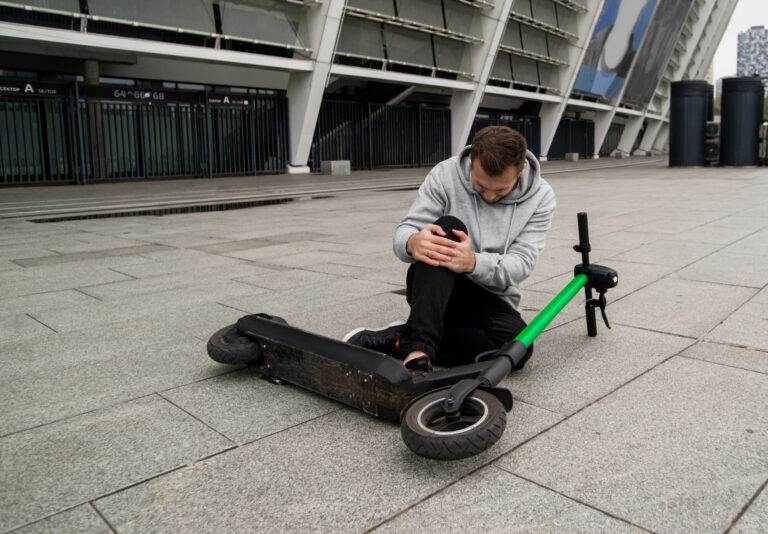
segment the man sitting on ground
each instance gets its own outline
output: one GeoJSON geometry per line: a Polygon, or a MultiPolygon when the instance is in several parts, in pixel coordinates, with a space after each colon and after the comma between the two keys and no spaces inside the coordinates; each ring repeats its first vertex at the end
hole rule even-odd
{"type": "MultiPolygon", "coordinates": [[[[526,325],[518,312],[521,296],[518,285],[530,275],[543,247],[556,204],[553,189],[540,175],[539,161],[527,149],[524,136],[506,127],[492,126],[480,130],[461,154],[439,163],[427,175],[409,212],[394,231],[394,252],[398,258],[410,264],[406,281],[410,314],[406,322],[393,323],[382,329],[356,329],[346,335],[344,341],[401,358],[409,370],[429,371],[432,365],[451,366],[469,363],[480,354],[497,349],[517,336],[526,325]]],[[[514,370],[522,368],[532,352],[532,344],[525,358],[514,370]]]]}

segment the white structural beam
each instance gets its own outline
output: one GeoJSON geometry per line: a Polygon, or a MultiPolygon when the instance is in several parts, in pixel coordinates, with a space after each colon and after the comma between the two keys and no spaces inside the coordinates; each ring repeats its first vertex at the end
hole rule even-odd
{"type": "Polygon", "coordinates": [[[634,115],[629,117],[622,132],[617,148],[621,152],[626,154],[630,153],[637,137],[642,127],[645,117],[644,115],[634,115]]]}
{"type": "Polygon", "coordinates": [[[397,83],[407,85],[413,85],[419,87],[432,87],[453,89],[465,91],[472,91],[475,87],[475,83],[466,81],[446,79],[391,71],[381,70],[337,64],[333,64],[330,71],[333,76],[346,77],[381,81],[389,83],[397,83]]]}
{"type": "Polygon", "coordinates": [[[654,143],[653,148],[658,151],[664,151],[667,145],[669,134],[669,123],[663,123],[661,125],[659,133],[654,143]]]}
{"type": "MultiPolygon", "coordinates": [[[[692,34],[688,40],[685,54],[681,57],[680,66],[674,71],[673,80],[678,81],[686,78],[686,73],[692,74],[691,79],[700,79],[702,75],[700,67],[704,65],[707,70],[729,22],[738,0],[707,0],[699,11],[699,19],[693,24],[692,34]]],[[[668,125],[663,128],[661,124],[655,125],[655,129],[647,131],[640,148],[647,150],[651,148],[657,150],[663,150],[666,145],[669,133],[668,125]]],[[[671,94],[668,94],[660,112],[663,117],[668,118],[671,102],[671,94]]]]}
{"type": "Polygon", "coordinates": [[[331,71],[331,66],[344,12],[345,0],[328,0],[321,4],[314,4],[308,7],[310,11],[307,15],[310,45],[313,50],[312,59],[312,69],[308,72],[295,72],[290,75],[287,91],[288,107],[288,118],[290,135],[289,142],[290,149],[288,173],[306,173],[310,171],[308,161],[315,128],[326,85],[331,71]]]}
{"type": "MultiPolygon", "coordinates": [[[[691,30],[691,34],[686,40],[685,50],[679,61],[679,66],[673,71],[672,80],[677,81],[682,79],[687,65],[688,65],[695,50],[695,45],[701,38],[705,30],[717,0],[708,0],[698,9],[698,19],[693,24],[691,30]]],[[[657,137],[661,128],[661,121],[650,121],[639,147],[639,149],[647,153],[653,148],[653,144],[657,137]]],[[[660,115],[664,118],[667,114],[671,104],[671,95],[667,94],[662,106],[660,115]]],[[[681,35],[678,39],[682,39],[681,35]]]]}
{"type": "Polygon", "coordinates": [[[145,56],[163,57],[196,61],[239,65],[299,72],[312,70],[312,61],[300,59],[288,58],[187,45],[82,32],[0,22],[0,43],[9,42],[16,45],[24,43],[37,47],[54,46],[80,50],[86,58],[88,50],[98,53],[106,53],[125,52],[145,56]]]}
{"type": "Polygon", "coordinates": [[[454,90],[451,100],[451,143],[452,153],[458,154],[465,145],[471,129],[477,110],[485,92],[489,75],[495,61],[497,50],[504,33],[511,8],[514,0],[501,0],[490,10],[484,11],[480,14],[481,22],[481,36],[484,42],[471,45],[471,58],[472,70],[475,77],[471,90],[454,90]]]}
{"type": "MultiPolygon", "coordinates": [[[[625,80],[610,112],[601,113],[595,123],[594,158],[599,157],[599,152],[612,122],[619,109],[627,84],[625,80]]],[[[640,114],[640,122],[638,126],[635,119],[631,118],[625,126],[626,131],[628,126],[630,131],[623,133],[620,142],[620,147],[623,140],[625,146],[632,146],[642,124],[642,118],[645,114],[650,103],[648,101],[643,111],[639,112],[625,108],[620,109],[620,113],[636,117],[640,114]],[[634,135],[630,140],[629,138],[633,131],[634,135]]],[[[631,76],[638,58],[637,53],[632,60],[627,76],[627,80],[631,76]]],[[[643,46],[650,32],[646,30],[644,33],[638,46],[638,50],[642,50],[643,46]]],[[[658,2],[654,7],[653,11],[648,19],[652,21],[656,11],[659,7],[658,2]]],[[[627,150],[618,149],[624,152],[630,152],[627,150]]]]}
{"type": "Polygon", "coordinates": [[[589,0],[586,5],[587,9],[586,13],[578,15],[578,31],[579,39],[574,45],[569,47],[568,68],[563,70],[560,74],[560,87],[564,87],[563,97],[554,102],[545,102],[540,110],[541,128],[541,151],[540,158],[545,161],[554,138],[558,126],[569,102],[567,97],[572,91],[578,76],[581,65],[596,25],[606,0],[589,0]]]}
{"type": "Polygon", "coordinates": [[[696,79],[703,79],[709,71],[712,60],[730,20],[738,0],[722,0],[718,5],[712,17],[713,24],[708,29],[706,36],[699,45],[700,49],[693,72],[695,75],[696,79]]]}

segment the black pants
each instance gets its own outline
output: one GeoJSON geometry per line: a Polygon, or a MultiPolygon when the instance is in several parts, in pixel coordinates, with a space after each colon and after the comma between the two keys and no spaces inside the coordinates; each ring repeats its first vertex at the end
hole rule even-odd
{"type": "MultiPolygon", "coordinates": [[[[453,366],[469,363],[480,353],[495,349],[515,338],[526,325],[519,313],[505,300],[472,282],[466,275],[455,273],[444,267],[434,267],[422,262],[418,262],[410,266],[407,275],[407,299],[411,311],[400,339],[400,352],[404,356],[415,350],[420,350],[430,355],[433,363],[442,366],[453,366]]],[[[459,241],[451,230],[455,229],[467,232],[465,224],[456,217],[444,216],[433,223],[442,228],[450,239],[459,241]]],[[[525,359],[518,368],[529,358],[532,351],[532,344],[525,359]]]]}

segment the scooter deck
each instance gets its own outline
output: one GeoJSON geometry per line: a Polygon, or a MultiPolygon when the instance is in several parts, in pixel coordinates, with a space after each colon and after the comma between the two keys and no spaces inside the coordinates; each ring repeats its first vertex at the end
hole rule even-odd
{"type": "Polygon", "coordinates": [[[471,378],[478,375],[487,367],[487,363],[478,363],[430,373],[410,372],[398,360],[383,354],[320,335],[257,315],[248,315],[237,321],[237,328],[245,334],[259,341],[263,356],[261,367],[262,374],[275,377],[384,419],[398,421],[403,408],[415,397],[432,390],[452,385],[464,378],[471,378]]]}

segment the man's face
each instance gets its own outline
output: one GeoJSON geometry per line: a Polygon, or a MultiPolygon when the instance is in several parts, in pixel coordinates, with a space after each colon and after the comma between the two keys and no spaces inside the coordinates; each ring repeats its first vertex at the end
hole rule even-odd
{"type": "Polygon", "coordinates": [[[472,160],[472,181],[475,189],[485,202],[492,204],[497,202],[515,188],[520,176],[526,165],[526,162],[519,168],[513,165],[508,166],[499,176],[491,176],[486,173],[479,161],[472,160]]]}

